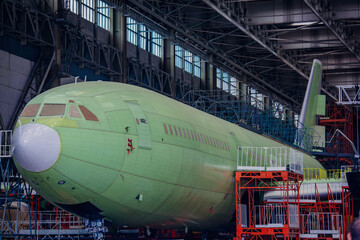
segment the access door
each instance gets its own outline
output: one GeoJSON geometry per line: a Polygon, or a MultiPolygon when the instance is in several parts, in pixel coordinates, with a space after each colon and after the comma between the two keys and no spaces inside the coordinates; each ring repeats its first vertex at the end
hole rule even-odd
{"type": "Polygon", "coordinates": [[[141,107],[137,102],[133,101],[128,101],[126,102],[129,108],[130,112],[131,112],[136,123],[137,130],[138,136],[138,144],[139,148],[144,149],[148,149],[148,150],[152,149],[152,144],[150,127],[146,116],[141,107]]]}

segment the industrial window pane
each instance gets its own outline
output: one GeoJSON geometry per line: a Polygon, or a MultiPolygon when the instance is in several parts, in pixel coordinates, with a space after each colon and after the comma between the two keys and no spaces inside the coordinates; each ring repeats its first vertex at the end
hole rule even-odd
{"type": "Polygon", "coordinates": [[[81,16],[85,19],[93,23],[94,23],[94,17],[95,3],[94,1],[96,0],[82,0],[81,5],[81,16]]]}
{"type": "Polygon", "coordinates": [[[218,67],[217,69],[217,88],[221,89],[222,87],[222,72],[218,67]]]}
{"type": "Polygon", "coordinates": [[[138,24],[137,23],[135,20],[129,17],[127,17],[127,41],[135,45],[137,45],[138,24]]]}
{"type": "Polygon", "coordinates": [[[82,113],[86,120],[93,121],[98,121],[98,118],[89,110],[84,106],[80,105],[79,107],[82,113]]]}
{"type": "Polygon", "coordinates": [[[40,116],[60,116],[64,115],[65,111],[66,104],[44,104],[44,105],[40,114],[40,116]]]}
{"type": "Polygon", "coordinates": [[[107,30],[110,30],[110,9],[108,4],[101,0],[96,0],[98,1],[97,12],[97,16],[98,26],[99,26],[107,30]]]}
{"type": "Polygon", "coordinates": [[[194,63],[194,75],[199,78],[201,77],[201,62],[200,57],[196,56],[193,57],[194,63]]]}
{"type": "Polygon", "coordinates": [[[222,78],[223,82],[223,88],[221,88],[227,92],[230,92],[229,85],[230,79],[230,75],[228,73],[224,72],[223,73],[223,80],[222,78]]]}
{"type": "Polygon", "coordinates": [[[176,126],[174,126],[175,135],[178,136],[178,134],[176,126]]]}
{"type": "Polygon", "coordinates": [[[175,66],[176,66],[182,69],[183,63],[182,65],[183,61],[183,48],[179,46],[175,46],[175,66]]]}
{"type": "Polygon", "coordinates": [[[68,110],[69,114],[69,117],[76,118],[82,118],[82,117],[79,110],[78,109],[75,105],[73,105],[69,107],[69,112],[68,110]]]}
{"type": "Polygon", "coordinates": [[[148,50],[147,44],[148,42],[148,30],[146,26],[141,24],[139,24],[139,37],[140,35],[139,42],[140,40],[139,44],[140,48],[145,49],[143,50],[148,50]]]}
{"type": "Polygon", "coordinates": [[[168,132],[166,124],[163,124],[164,130],[167,135],[168,133],[168,132]]]}
{"type": "Polygon", "coordinates": [[[153,31],[152,34],[152,54],[157,55],[155,56],[161,57],[162,47],[162,39],[161,35],[156,32],[153,31]]]}
{"type": "Polygon", "coordinates": [[[190,73],[192,73],[192,67],[193,57],[191,52],[187,50],[185,50],[184,53],[184,70],[190,73]]]}
{"type": "Polygon", "coordinates": [[[237,94],[237,90],[236,87],[237,79],[233,77],[231,77],[230,80],[230,94],[234,96],[238,95],[237,94]]]}
{"type": "Polygon", "coordinates": [[[182,132],[180,127],[178,127],[178,129],[180,137],[182,137],[182,132]]]}
{"type": "Polygon", "coordinates": [[[78,0],[64,0],[64,6],[65,8],[70,10],[72,12],[76,14],[78,14],[78,0]]]}
{"type": "Polygon", "coordinates": [[[40,106],[40,104],[29,104],[31,105],[27,105],[21,114],[20,117],[32,117],[36,116],[37,113],[40,106]]]}
{"type": "Polygon", "coordinates": [[[173,133],[171,125],[169,125],[169,129],[172,136],[173,134],[173,133]]]}

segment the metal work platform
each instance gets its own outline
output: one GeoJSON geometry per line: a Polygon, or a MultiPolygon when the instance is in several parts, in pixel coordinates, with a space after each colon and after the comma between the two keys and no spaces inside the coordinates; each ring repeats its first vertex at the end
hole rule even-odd
{"type": "Polygon", "coordinates": [[[300,151],[284,147],[238,147],[238,154],[237,171],[235,176],[236,190],[236,210],[237,216],[236,229],[236,239],[272,239],[276,238],[291,239],[299,239],[300,233],[299,214],[299,191],[301,183],[303,179],[303,157],[300,151]],[[281,197],[281,201],[268,203],[262,200],[262,196],[269,192],[275,192],[281,197]]]}
{"type": "Polygon", "coordinates": [[[300,174],[288,171],[237,171],[235,176],[236,188],[236,202],[237,224],[236,239],[262,239],[271,238],[277,235],[285,239],[298,239],[300,234],[299,223],[299,192],[302,175],[300,174]],[[260,195],[268,191],[276,191],[281,192],[283,197],[281,202],[266,204],[268,203],[257,204],[260,195]],[[289,192],[294,196],[295,201],[291,201],[289,192]],[[246,224],[243,222],[246,217],[246,224]],[[243,197],[247,194],[248,197],[243,197]]]}
{"type": "Polygon", "coordinates": [[[180,101],[193,107],[223,119],[241,126],[255,132],[266,135],[290,145],[300,147],[311,152],[313,148],[321,148],[320,143],[320,135],[311,128],[306,128],[303,124],[291,117],[286,115],[284,110],[276,106],[265,106],[263,102],[256,98],[237,91],[236,96],[235,96],[220,90],[204,91],[206,90],[193,90],[186,93],[180,100],[180,101]]]}
{"type": "Polygon", "coordinates": [[[351,194],[346,181],[346,173],[352,171],[352,166],[345,166],[340,169],[325,170],[321,169],[303,169],[303,156],[301,152],[289,148],[263,147],[238,147],[238,154],[237,171],[235,176],[236,188],[236,198],[237,230],[235,240],[242,239],[323,239],[327,237],[334,239],[345,239],[349,225],[353,218],[353,203],[351,194]]]}
{"type": "Polygon", "coordinates": [[[303,173],[303,154],[302,152],[289,147],[238,147],[237,156],[237,170],[252,171],[289,171],[301,174],[303,173]]]}

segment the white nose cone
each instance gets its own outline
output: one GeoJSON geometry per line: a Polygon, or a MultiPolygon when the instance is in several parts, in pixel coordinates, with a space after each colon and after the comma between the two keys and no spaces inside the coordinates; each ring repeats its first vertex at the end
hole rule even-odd
{"type": "Polygon", "coordinates": [[[21,126],[16,129],[13,135],[13,156],[16,162],[23,168],[29,171],[36,172],[40,172],[48,169],[55,163],[58,158],[60,151],[60,139],[58,133],[53,129],[47,126],[40,124],[33,123],[29,123],[21,126]]]}

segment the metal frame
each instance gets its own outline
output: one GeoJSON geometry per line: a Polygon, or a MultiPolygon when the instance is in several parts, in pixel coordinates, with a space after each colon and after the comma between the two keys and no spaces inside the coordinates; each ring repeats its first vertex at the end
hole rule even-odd
{"type": "MultiPolygon", "coordinates": [[[[235,178],[236,192],[236,237],[233,239],[277,239],[277,235],[282,235],[284,239],[299,239],[300,229],[291,224],[290,218],[289,205],[295,205],[299,208],[299,191],[301,182],[303,178],[303,175],[286,171],[251,171],[247,172],[236,172],[235,178]],[[264,192],[266,191],[280,191],[283,197],[281,205],[283,214],[282,224],[280,225],[256,226],[255,221],[255,192],[264,192]],[[241,207],[243,192],[247,190],[248,198],[247,202],[249,206],[248,227],[241,226],[241,207]],[[293,192],[294,196],[293,200],[289,200],[289,192],[293,192]]],[[[299,224],[299,211],[297,216],[299,224]]]]}

